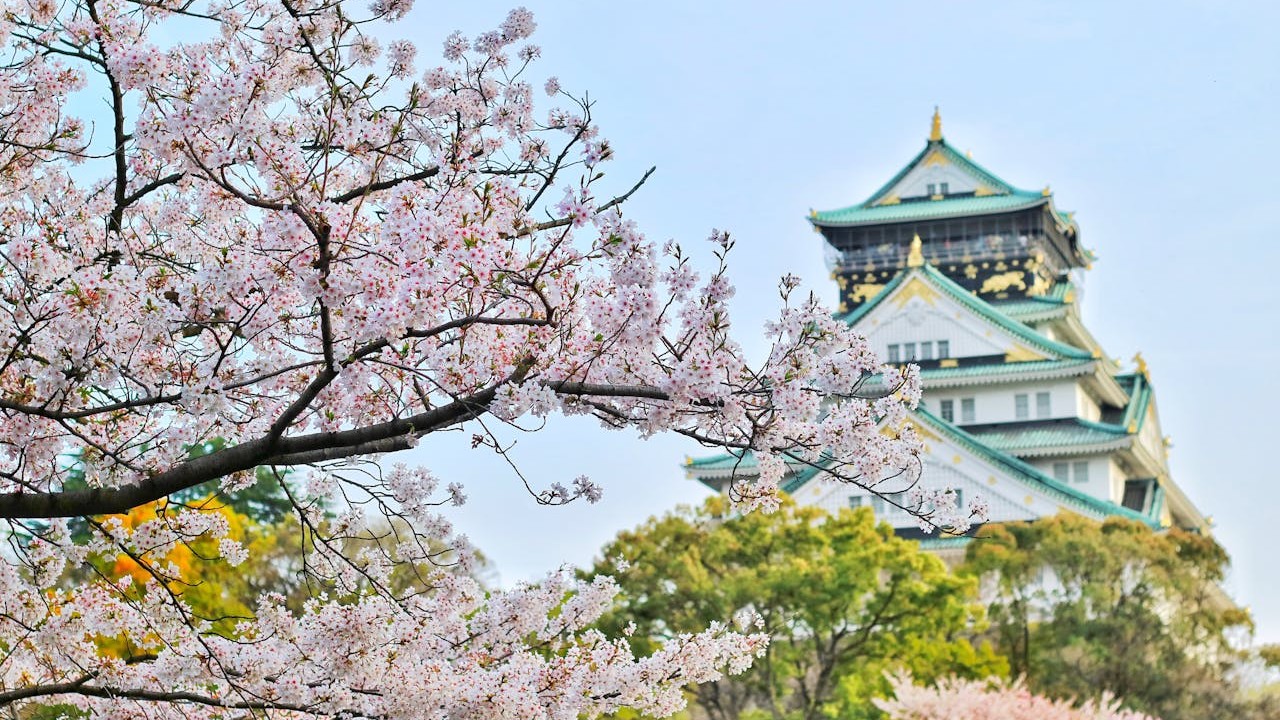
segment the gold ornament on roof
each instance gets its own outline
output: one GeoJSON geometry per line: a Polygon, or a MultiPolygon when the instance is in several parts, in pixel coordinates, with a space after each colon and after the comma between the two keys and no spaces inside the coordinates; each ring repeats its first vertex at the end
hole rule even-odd
{"type": "Polygon", "coordinates": [[[938,106],[935,106],[935,110],[932,119],[931,130],[929,140],[935,142],[942,140],[941,118],[938,106]]]}
{"type": "Polygon", "coordinates": [[[1027,288],[1023,278],[1024,274],[1022,271],[1011,271],[998,274],[994,274],[986,278],[979,292],[982,293],[993,293],[1005,292],[1014,288],[1018,290],[1025,291],[1027,288]]]}
{"type": "Polygon", "coordinates": [[[1148,367],[1147,363],[1143,357],[1140,351],[1133,356],[1133,360],[1136,365],[1136,372],[1144,376],[1149,378],[1148,367]]]}
{"type": "Polygon", "coordinates": [[[919,235],[915,234],[911,242],[907,263],[907,267],[921,267],[925,263],[922,251],[922,241],[919,235]]]}
{"type": "Polygon", "coordinates": [[[849,299],[855,302],[861,303],[872,299],[879,294],[884,289],[885,285],[873,283],[858,284],[853,286],[853,291],[850,295],[849,299]]]}

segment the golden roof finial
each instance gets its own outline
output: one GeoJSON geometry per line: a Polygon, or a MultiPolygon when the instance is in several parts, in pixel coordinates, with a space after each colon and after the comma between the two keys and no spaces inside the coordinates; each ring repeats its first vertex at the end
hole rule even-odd
{"type": "Polygon", "coordinates": [[[938,106],[935,106],[935,110],[932,119],[931,131],[930,133],[929,140],[934,142],[942,140],[941,118],[938,106]]]}
{"type": "Polygon", "coordinates": [[[924,265],[924,259],[922,251],[922,241],[919,235],[915,234],[911,242],[907,263],[907,267],[920,267],[924,265]]]}
{"type": "Polygon", "coordinates": [[[1149,378],[1148,364],[1143,357],[1141,352],[1137,352],[1133,357],[1133,360],[1136,365],[1136,372],[1149,378]]]}

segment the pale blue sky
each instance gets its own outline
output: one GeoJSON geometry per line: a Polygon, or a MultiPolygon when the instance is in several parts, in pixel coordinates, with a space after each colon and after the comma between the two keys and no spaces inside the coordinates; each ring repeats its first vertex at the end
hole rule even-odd
{"type": "MultiPolygon", "coordinates": [[[[1127,359],[1140,349],[1150,363],[1165,431],[1174,438],[1173,476],[1217,525],[1216,535],[1234,557],[1228,590],[1256,614],[1261,640],[1280,641],[1280,573],[1274,525],[1280,520],[1273,467],[1280,402],[1276,215],[1280,213],[1280,100],[1280,3],[1165,2],[979,3],[556,3],[528,1],[539,23],[540,73],[558,75],[565,89],[590,92],[604,133],[618,150],[608,178],[622,191],[652,164],[659,170],[626,210],[657,240],[675,237],[692,246],[713,227],[728,228],[740,240],[733,263],[738,333],[749,347],[776,302],[776,279],[789,270],[834,301],[819,240],[804,220],[807,210],[860,202],[922,147],[934,104],[941,105],[947,140],[1014,185],[1034,189],[1051,183],[1059,208],[1076,211],[1084,242],[1101,257],[1086,281],[1085,318],[1110,354],[1127,359]]],[[[586,563],[613,533],[706,492],[682,478],[679,462],[700,449],[674,437],[642,441],[581,421],[553,421],[550,431],[522,438],[514,453],[533,482],[543,485],[587,472],[607,487],[599,506],[537,508],[510,472],[456,435],[431,440],[410,457],[467,486],[473,500],[456,516],[461,528],[494,559],[505,582],[528,578],[564,562],[586,563]]],[[[477,2],[421,4],[397,33],[420,41],[425,63],[454,28],[472,36],[499,23],[509,4],[477,2]]]]}

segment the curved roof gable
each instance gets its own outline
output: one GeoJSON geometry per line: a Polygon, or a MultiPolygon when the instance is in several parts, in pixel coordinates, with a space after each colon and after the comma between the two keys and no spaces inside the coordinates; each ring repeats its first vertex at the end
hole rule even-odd
{"type": "Polygon", "coordinates": [[[898,274],[874,297],[842,317],[850,325],[857,324],[890,298],[903,293],[921,294],[921,290],[912,288],[914,283],[925,283],[932,291],[950,299],[989,326],[993,326],[1019,342],[1054,359],[1068,359],[1085,360],[1094,358],[1091,352],[1047,338],[1023,323],[1009,317],[984,300],[963,288],[931,265],[926,263],[918,267],[909,267],[898,274]]]}
{"type": "MultiPolygon", "coordinates": [[[[950,146],[941,134],[941,119],[935,109],[933,130],[924,148],[887,182],[861,203],[837,209],[811,212],[810,222],[819,227],[843,227],[1012,212],[1048,204],[1052,209],[1052,196],[1047,187],[1044,191],[1031,191],[1017,188],[950,146]]],[[[1075,226],[1070,214],[1053,209],[1054,215],[1064,226],[1075,226]]]]}

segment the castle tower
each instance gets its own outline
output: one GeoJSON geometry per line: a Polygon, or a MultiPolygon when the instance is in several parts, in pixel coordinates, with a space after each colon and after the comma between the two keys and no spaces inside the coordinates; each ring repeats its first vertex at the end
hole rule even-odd
{"type": "MultiPolygon", "coordinates": [[[[1133,370],[1125,371],[1105,353],[1081,321],[1080,280],[1093,262],[1071,214],[1057,209],[1051,190],[1029,191],[1014,187],[950,146],[944,138],[937,110],[924,148],[866,201],[836,210],[811,212],[809,222],[823,237],[833,277],[840,287],[840,313],[889,362],[919,364],[924,388],[923,401],[911,420],[927,446],[918,482],[931,489],[951,488],[964,500],[980,495],[990,503],[990,522],[1026,520],[1069,511],[1098,519],[1117,515],[1141,520],[1155,527],[1174,526],[1208,532],[1208,522],[1171,478],[1148,367],[1139,354],[1133,370]]],[[[919,532],[916,521],[902,509],[904,490],[877,484],[875,493],[847,484],[820,482],[820,472],[796,464],[783,488],[800,502],[834,508],[867,505],[906,536],[919,532]]],[[[752,458],[724,455],[687,461],[687,475],[721,491],[737,476],[752,474],[752,458]]],[[[940,549],[964,540],[930,541],[940,549]]]]}

